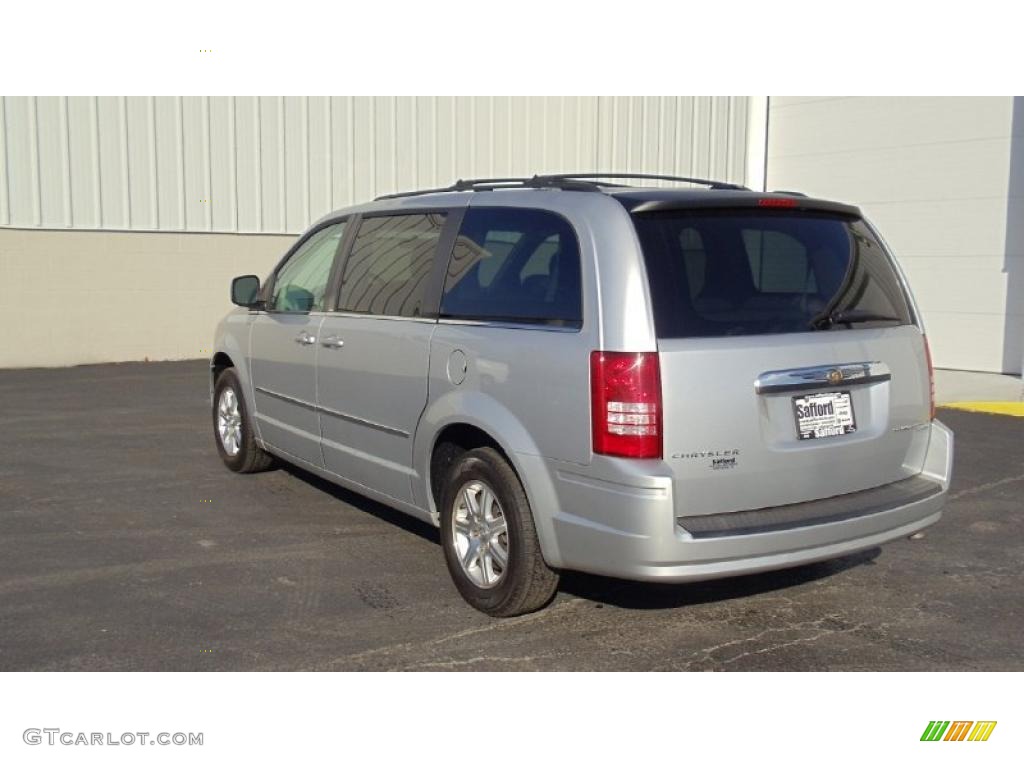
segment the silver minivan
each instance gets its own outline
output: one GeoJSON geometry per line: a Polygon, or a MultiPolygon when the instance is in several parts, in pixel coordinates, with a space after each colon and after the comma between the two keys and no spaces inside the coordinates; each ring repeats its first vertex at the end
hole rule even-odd
{"type": "Polygon", "coordinates": [[[881,237],[855,207],[792,193],[763,193],[720,182],[640,175],[564,174],[528,178],[461,181],[449,188],[394,195],[335,212],[309,228],[264,282],[250,274],[232,282],[233,311],[218,325],[211,367],[212,414],[218,452],[231,471],[253,473],[281,459],[438,526],[449,572],[468,603],[495,617],[538,610],[555,595],[560,571],[572,570],[645,581],[682,582],[769,570],[832,558],[914,533],[939,519],[951,478],[953,438],[935,417],[931,362],[926,337],[905,278],[881,237]],[[686,186],[625,186],[621,181],[651,178],[686,186]]]}

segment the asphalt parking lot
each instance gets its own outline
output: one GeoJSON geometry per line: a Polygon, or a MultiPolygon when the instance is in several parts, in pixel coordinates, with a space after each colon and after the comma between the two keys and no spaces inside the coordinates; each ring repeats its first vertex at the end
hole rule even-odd
{"type": "Polygon", "coordinates": [[[233,476],[218,461],[209,424],[206,362],[97,365],[57,370],[0,371],[0,669],[7,670],[930,670],[1024,670],[1024,419],[949,411],[940,416],[957,435],[955,482],[944,519],[919,540],[903,540],[850,557],[777,573],[680,586],[651,586],[567,573],[556,601],[541,613],[502,621],[487,618],[464,605],[448,578],[434,529],[296,470],[283,469],[254,476],[233,476]]]}

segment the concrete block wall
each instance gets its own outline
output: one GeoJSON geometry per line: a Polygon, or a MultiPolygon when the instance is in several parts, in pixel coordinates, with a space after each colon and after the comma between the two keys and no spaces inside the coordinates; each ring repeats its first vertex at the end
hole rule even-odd
{"type": "Polygon", "coordinates": [[[297,238],[290,235],[258,235],[26,230],[0,228],[0,367],[62,366],[88,363],[201,358],[209,355],[216,321],[230,309],[229,291],[231,277],[252,272],[264,277],[297,238]]]}

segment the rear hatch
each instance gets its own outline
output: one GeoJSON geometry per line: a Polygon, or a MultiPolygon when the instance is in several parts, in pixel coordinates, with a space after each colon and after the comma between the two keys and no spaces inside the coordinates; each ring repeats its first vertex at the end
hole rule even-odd
{"type": "Polygon", "coordinates": [[[633,213],[645,259],[655,316],[662,382],[664,459],[675,475],[677,516],[704,515],[790,504],[840,495],[895,482],[920,472],[927,447],[931,402],[926,346],[901,280],[881,242],[854,211],[751,207],[723,209],[657,210],[633,213]]]}

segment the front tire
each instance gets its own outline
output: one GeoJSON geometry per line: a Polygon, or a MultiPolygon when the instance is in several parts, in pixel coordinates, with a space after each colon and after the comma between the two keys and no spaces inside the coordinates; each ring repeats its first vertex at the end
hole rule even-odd
{"type": "Polygon", "coordinates": [[[252,473],[267,470],[273,463],[273,458],[257,444],[239,379],[233,367],[221,372],[215,383],[212,415],[215,440],[219,454],[225,466],[236,473],[252,473]]]}
{"type": "Polygon", "coordinates": [[[477,610],[494,617],[509,617],[537,611],[551,601],[557,590],[558,576],[544,561],[528,501],[521,483],[512,468],[499,452],[489,447],[467,451],[454,461],[444,482],[441,504],[441,537],[447,565],[456,587],[465,600],[477,610]]]}

